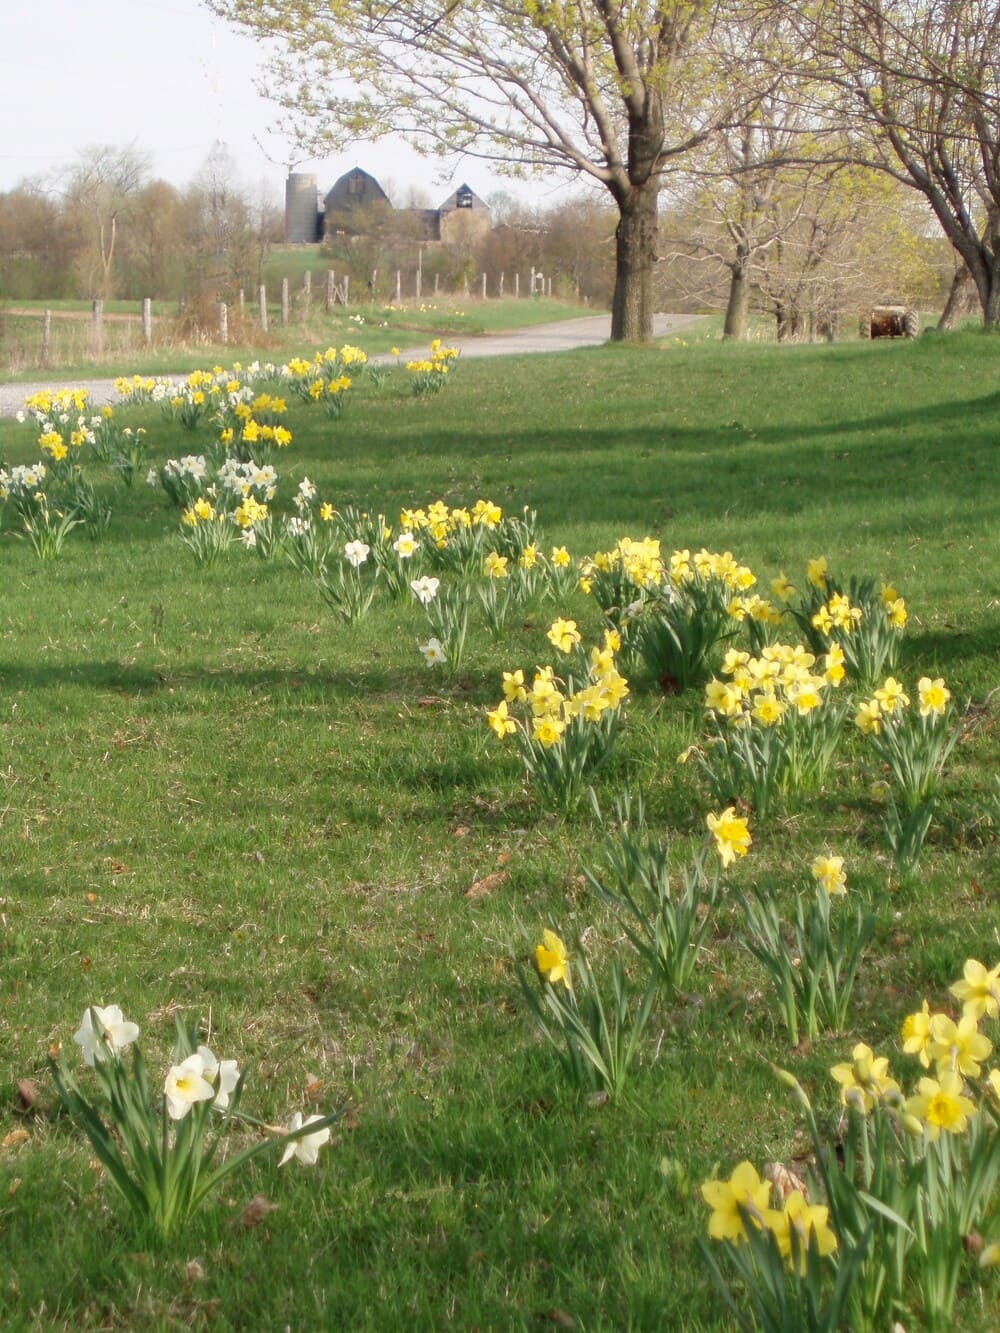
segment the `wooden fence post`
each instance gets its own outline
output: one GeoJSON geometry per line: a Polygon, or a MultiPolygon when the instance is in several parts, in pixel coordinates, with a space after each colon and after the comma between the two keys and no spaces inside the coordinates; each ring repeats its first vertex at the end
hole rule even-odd
{"type": "Polygon", "coordinates": [[[152,314],[151,307],[152,303],[150,298],[143,298],[141,310],[142,332],[144,344],[148,347],[152,341],[152,314]]]}
{"type": "Polygon", "coordinates": [[[395,288],[395,293],[394,300],[397,305],[401,302],[401,272],[398,268],[396,271],[395,288]]]}
{"type": "Polygon", "coordinates": [[[487,276],[485,272],[482,275],[481,287],[482,285],[482,299],[485,301],[487,297],[487,276]]]}
{"type": "Polygon", "coordinates": [[[499,297],[502,299],[504,295],[505,275],[502,271],[499,276],[499,297]]]}
{"type": "Polygon", "coordinates": [[[92,305],[91,338],[92,354],[99,357],[103,351],[103,301],[95,298],[92,305]]]}
{"type": "Polygon", "coordinates": [[[281,279],[281,324],[286,326],[289,322],[289,282],[287,277],[281,279]]]}
{"type": "Polygon", "coordinates": [[[303,286],[302,297],[304,310],[304,314],[308,317],[311,307],[311,302],[312,272],[308,268],[303,275],[303,286]]]}
{"type": "Polygon", "coordinates": [[[515,283],[515,298],[519,298],[519,273],[515,273],[514,277],[515,283]]]}
{"type": "Polygon", "coordinates": [[[224,345],[228,343],[228,308],[226,302],[220,302],[218,309],[218,331],[219,341],[224,345]]]}
{"type": "Polygon", "coordinates": [[[336,285],[335,272],[327,269],[325,283],[325,309],[328,314],[332,312],[334,306],[336,285]]]}
{"type": "Polygon", "coordinates": [[[46,367],[49,363],[51,344],[51,310],[46,309],[43,316],[42,331],[41,354],[41,364],[46,367]]]}
{"type": "Polygon", "coordinates": [[[268,333],[268,313],[266,291],[266,286],[261,284],[258,291],[259,319],[261,329],[263,333],[268,333]]]}

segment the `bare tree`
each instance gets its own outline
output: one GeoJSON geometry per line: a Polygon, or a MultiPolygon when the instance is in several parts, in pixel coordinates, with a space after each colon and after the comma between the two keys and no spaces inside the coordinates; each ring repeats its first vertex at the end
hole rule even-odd
{"type": "Polygon", "coordinates": [[[149,174],[149,157],[133,144],[126,147],[96,146],[88,148],[70,170],[64,189],[65,206],[75,217],[84,240],[83,261],[89,294],[106,299],[113,295],[113,268],[122,225],[130,219],[136,198],[149,174]]]}
{"type": "Polygon", "coordinates": [[[843,120],[868,131],[868,144],[855,146],[855,157],[894,176],[924,197],[943,231],[972,276],[986,327],[1000,324],[1000,7],[995,0],[823,0],[815,8],[786,3],[785,12],[814,49],[815,66],[840,93],[839,111],[843,120]]]}

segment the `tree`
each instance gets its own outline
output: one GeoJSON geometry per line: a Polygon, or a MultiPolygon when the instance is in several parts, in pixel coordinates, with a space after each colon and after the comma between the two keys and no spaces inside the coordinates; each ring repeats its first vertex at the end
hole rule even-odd
{"type": "Polygon", "coordinates": [[[642,341],[651,338],[658,193],[676,161],[729,119],[745,95],[736,64],[727,64],[724,37],[740,7],[732,0],[477,0],[208,0],[209,9],[259,38],[280,40],[286,54],[273,59],[272,97],[290,113],[297,139],[318,157],[353,140],[400,132],[422,150],[479,157],[512,172],[561,169],[586,176],[609,190],[617,209],[615,288],[612,305],[612,339],[642,341]]]}
{"type": "Polygon", "coordinates": [[[97,146],[87,149],[70,173],[65,190],[66,209],[74,214],[84,240],[83,259],[88,295],[113,296],[113,267],[122,224],[130,218],[137,194],[145,183],[149,169],[149,157],[131,145],[124,148],[97,146]]]}
{"type": "Polygon", "coordinates": [[[798,24],[814,50],[817,65],[841,92],[841,114],[870,131],[870,148],[856,150],[857,159],[893,175],[924,196],[944,233],[972,276],[986,327],[1000,325],[1000,7],[995,0],[824,0],[816,7],[787,6],[789,21],[798,24]]]}

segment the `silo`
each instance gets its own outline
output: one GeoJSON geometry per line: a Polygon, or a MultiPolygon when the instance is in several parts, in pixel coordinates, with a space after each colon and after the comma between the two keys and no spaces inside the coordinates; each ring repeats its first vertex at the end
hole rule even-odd
{"type": "Polygon", "coordinates": [[[317,178],[314,174],[290,173],[286,181],[285,212],[285,238],[287,243],[315,243],[319,237],[319,220],[317,178]]]}

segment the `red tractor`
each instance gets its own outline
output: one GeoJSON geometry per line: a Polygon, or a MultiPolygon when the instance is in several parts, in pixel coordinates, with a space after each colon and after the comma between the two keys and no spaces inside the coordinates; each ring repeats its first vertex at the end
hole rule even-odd
{"type": "Polygon", "coordinates": [[[914,309],[900,305],[882,305],[873,308],[870,313],[862,317],[859,326],[859,333],[862,338],[915,338],[919,330],[918,314],[914,309]]]}

